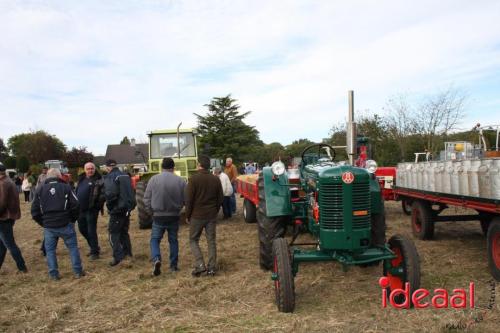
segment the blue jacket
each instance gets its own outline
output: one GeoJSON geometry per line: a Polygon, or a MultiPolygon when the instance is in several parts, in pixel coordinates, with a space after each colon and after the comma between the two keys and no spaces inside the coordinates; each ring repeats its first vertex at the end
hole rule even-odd
{"type": "Polygon", "coordinates": [[[70,186],[62,180],[57,178],[49,178],[37,188],[31,209],[31,213],[34,220],[45,228],[53,228],[64,227],[70,223],[74,223],[78,217],[79,213],[79,204],[77,199],[70,186]]]}
{"type": "Polygon", "coordinates": [[[104,177],[104,193],[109,214],[112,215],[123,215],[128,213],[135,208],[136,204],[135,197],[132,189],[130,177],[116,168],[113,168],[109,174],[104,177]]]}

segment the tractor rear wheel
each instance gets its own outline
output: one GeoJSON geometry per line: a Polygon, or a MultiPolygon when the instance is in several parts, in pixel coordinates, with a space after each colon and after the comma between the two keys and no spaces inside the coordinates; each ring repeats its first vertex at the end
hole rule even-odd
{"type": "Polygon", "coordinates": [[[490,269],[491,274],[496,281],[500,281],[500,217],[495,217],[491,222],[488,229],[487,239],[488,264],[490,269]]]}
{"type": "Polygon", "coordinates": [[[256,206],[249,200],[245,198],[243,204],[243,213],[244,219],[246,223],[255,223],[256,221],[256,206]]]}
{"type": "Polygon", "coordinates": [[[278,238],[273,241],[273,276],[274,280],[276,304],[277,304],[279,311],[287,313],[288,312],[293,312],[295,303],[294,277],[292,271],[292,262],[289,247],[285,238],[278,238]]]}
{"type": "Polygon", "coordinates": [[[410,216],[412,213],[412,202],[409,200],[405,198],[404,197],[401,201],[402,206],[402,210],[404,214],[410,216]]]}
{"type": "Polygon", "coordinates": [[[414,236],[422,240],[428,240],[433,238],[434,234],[434,225],[432,209],[430,204],[425,201],[417,200],[413,202],[412,207],[411,213],[412,229],[414,236]]]}
{"type": "Polygon", "coordinates": [[[414,244],[412,241],[400,235],[395,235],[388,240],[389,248],[393,251],[397,258],[385,260],[384,264],[383,275],[388,278],[388,290],[387,295],[390,295],[391,290],[398,289],[404,289],[407,282],[409,283],[409,294],[410,300],[406,300],[405,295],[401,294],[395,296],[394,301],[398,304],[403,304],[407,301],[409,302],[409,306],[413,306],[411,300],[411,296],[415,290],[419,289],[420,285],[420,262],[418,253],[414,244]],[[386,269],[389,265],[390,269],[386,269]]]}
{"type": "Polygon", "coordinates": [[[144,203],[144,195],[146,187],[146,183],[142,181],[138,181],[136,185],[136,198],[137,208],[139,220],[139,229],[148,229],[152,227],[152,216],[146,209],[144,203]]]}
{"type": "Polygon", "coordinates": [[[273,267],[272,244],[274,239],[284,237],[285,233],[285,219],[282,217],[267,217],[266,203],[265,196],[263,175],[260,173],[258,182],[259,194],[259,205],[257,211],[258,236],[259,240],[259,257],[260,267],[265,270],[269,270],[273,267]]]}

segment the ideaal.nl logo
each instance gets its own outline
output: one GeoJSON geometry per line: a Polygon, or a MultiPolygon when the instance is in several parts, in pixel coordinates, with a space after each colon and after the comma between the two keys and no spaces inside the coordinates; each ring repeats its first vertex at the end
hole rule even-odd
{"type": "Polygon", "coordinates": [[[457,309],[464,309],[468,307],[472,310],[475,306],[474,300],[475,292],[475,287],[474,282],[470,282],[468,288],[459,288],[455,289],[450,293],[445,289],[440,288],[436,289],[431,293],[429,290],[422,288],[412,291],[409,282],[405,283],[404,288],[398,288],[390,289],[390,279],[387,277],[380,277],[379,284],[382,289],[382,308],[386,308],[389,302],[392,307],[400,309],[409,309],[412,304],[417,309],[432,307],[437,309],[450,307],[457,309]]]}

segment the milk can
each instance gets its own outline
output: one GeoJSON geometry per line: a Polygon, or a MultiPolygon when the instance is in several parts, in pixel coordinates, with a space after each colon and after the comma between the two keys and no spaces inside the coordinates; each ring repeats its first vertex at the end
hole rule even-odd
{"type": "Polygon", "coordinates": [[[483,159],[482,161],[481,159],[481,164],[478,171],[479,185],[479,189],[480,197],[483,198],[491,198],[491,192],[490,175],[489,171],[492,163],[492,159],[483,159]]]}
{"type": "Polygon", "coordinates": [[[416,188],[420,190],[424,189],[423,188],[423,174],[424,168],[423,163],[418,163],[416,166],[417,179],[417,183],[416,188]]]}
{"type": "Polygon", "coordinates": [[[415,165],[410,164],[408,170],[409,168],[410,174],[410,184],[409,188],[411,188],[415,189],[417,186],[417,179],[416,170],[417,166],[415,165]]]}
{"type": "Polygon", "coordinates": [[[459,194],[461,195],[468,196],[470,195],[468,177],[468,172],[471,166],[471,161],[469,160],[463,160],[462,163],[461,167],[459,170],[459,176],[458,174],[459,180],[459,194]]]}
{"type": "Polygon", "coordinates": [[[489,172],[491,188],[491,197],[494,199],[500,200],[500,159],[493,159],[492,162],[489,172]]]}
{"type": "Polygon", "coordinates": [[[426,169],[427,177],[427,181],[426,190],[431,191],[435,191],[435,180],[434,175],[435,169],[437,162],[429,162],[429,164],[426,169]]]}
{"type": "Polygon", "coordinates": [[[442,180],[442,192],[445,193],[451,193],[451,178],[453,171],[453,162],[451,161],[446,161],[444,166],[444,170],[442,180]]]}
{"type": "Polygon", "coordinates": [[[471,161],[471,165],[470,168],[467,173],[468,175],[468,182],[469,196],[475,197],[479,197],[479,186],[478,171],[481,164],[481,160],[477,159],[471,161]]]}
{"type": "Polygon", "coordinates": [[[461,167],[461,161],[453,161],[452,165],[451,180],[451,192],[449,193],[457,195],[460,194],[459,185],[459,174],[461,167]]]}
{"type": "Polygon", "coordinates": [[[402,163],[399,163],[397,167],[396,178],[396,185],[402,187],[407,187],[406,181],[407,177],[406,170],[406,164],[402,163]]]}
{"type": "Polygon", "coordinates": [[[435,191],[438,192],[442,193],[443,192],[443,188],[444,168],[444,163],[442,162],[437,162],[434,171],[434,175],[435,191]]]}

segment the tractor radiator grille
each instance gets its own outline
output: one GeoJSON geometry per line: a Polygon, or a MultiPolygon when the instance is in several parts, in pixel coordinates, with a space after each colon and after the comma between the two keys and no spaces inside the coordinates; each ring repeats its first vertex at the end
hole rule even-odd
{"type": "MultiPolygon", "coordinates": [[[[344,225],[345,221],[343,211],[343,189],[342,184],[322,184],[320,192],[320,211],[322,228],[327,229],[344,229],[344,225]]],[[[357,216],[351,215],[353,225],[351,226],[353,230],[368,228],[370,224],[370,200],[369,183],[355,183],[351,185],[352,187],[352,198],[344,198],[347,200],[352,199],[352,211],[367,211],[369,214],[362,216],[357,216]]]]}

